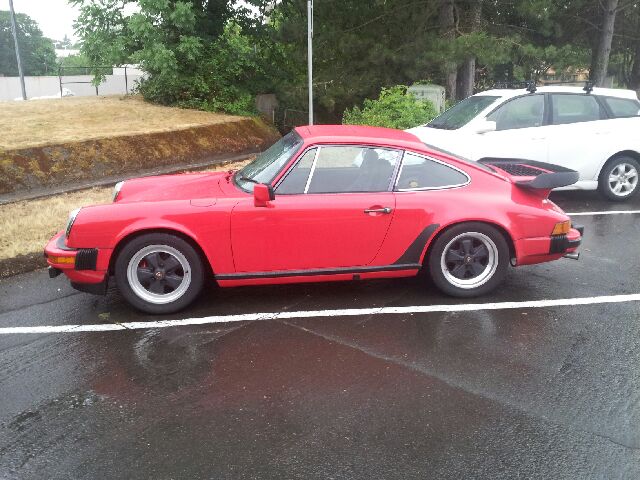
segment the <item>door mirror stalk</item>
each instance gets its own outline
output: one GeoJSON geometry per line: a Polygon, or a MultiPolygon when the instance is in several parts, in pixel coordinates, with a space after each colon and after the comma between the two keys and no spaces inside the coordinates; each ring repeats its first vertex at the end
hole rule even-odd
{"type": "Polygon", "coordinates": [[[483,134],[496,131],[497,130],[497,126],[495,121],[491,121],[486,119],[481,121],[480,121],[476,127],[476,130],[475,130],[477,134],[483,134]]]}
{"type": "Polygon", "coordinates": [[[272,186],[265,184],[255,184],[253,189],[254,199],[254,203],[255,207],[267,207],[269,204],[269,202],[275,200],[275,194],[272,186]]]}

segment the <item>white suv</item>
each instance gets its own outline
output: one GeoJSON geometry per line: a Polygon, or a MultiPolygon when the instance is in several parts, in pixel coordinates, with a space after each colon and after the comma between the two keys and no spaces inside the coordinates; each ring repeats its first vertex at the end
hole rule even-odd
{"type": "Polygon", "coordinates": [[[580,176],[579,181],[566,189],[598,190],[609,199],[619,201],[628,199],[638,191],[640,176],[640,102],[635,92],[630,90],[552,86],[535,88],[530,86],[526,89],[494,89],[474,95],[457,104],[429,123],[409,130],[427,144],[476,161],[491,158],[529,159],[555,164],[578,171],[580,176]]]}

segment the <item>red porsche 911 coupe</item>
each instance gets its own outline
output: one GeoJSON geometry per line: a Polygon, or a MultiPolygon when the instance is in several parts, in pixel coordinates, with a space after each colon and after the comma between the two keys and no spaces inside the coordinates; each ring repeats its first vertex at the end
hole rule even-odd
{"type": "Polygon", "coordinates": [[[547,197],[552,188],[573,184],[578,178],[576,172],[547,164],[515,159],[489,159],[485,165],[467,161],[422,144],[413,134],[395,130],[352,126],[313,126],[296,128],[238,172],[169,175],[134,179],[117,184],[112,204],[84,207],[71,213],[66,229],[53,237],[45,248],[51,278],[64,272],[76,289],[103,294],[112,276],[123,296],[136,308],[151,313],[169,313],[184,308],[196,298],[209,278],[223,287],[264,284],[312,282],[411,276],[426,268],[436,286],[446,294],[461,297],[479,296],[493,290],[505,277],[509,264],[518,266],[551,261],[566,256],[577,258],[576,250],[581,241],[582,227],[572,227],[569,217],[547,197]]]}

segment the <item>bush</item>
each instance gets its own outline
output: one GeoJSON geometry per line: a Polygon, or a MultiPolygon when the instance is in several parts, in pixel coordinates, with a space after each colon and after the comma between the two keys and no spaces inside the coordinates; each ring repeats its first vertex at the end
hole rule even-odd
{"type": "Polygon", "coordinates": [[[426,123],[437,116],[437,112],[432,102],[419,100],[411,94],[407,93],[407,87],[401,85],[388,88],[383,88],[377,100],[365,99],[362,109],[356,106],[352,110],[347,109],[344,113],[343,124],[363,125],[376,126],[400,129],[406,129],[426,123]]]}

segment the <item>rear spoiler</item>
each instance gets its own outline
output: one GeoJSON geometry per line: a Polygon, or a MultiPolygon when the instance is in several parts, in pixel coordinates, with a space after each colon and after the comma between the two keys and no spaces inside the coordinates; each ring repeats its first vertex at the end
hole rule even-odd
{"type": "Polygon", "coordinates": [[[516,184],[521,187],[532,189],[550,190],[571,185],[577,182],[579,178],[579,172],[563,167],[547,163],[529,160],[510,158],[482,158],[478,162],[498,169],[505,173],[516,184]]]}

